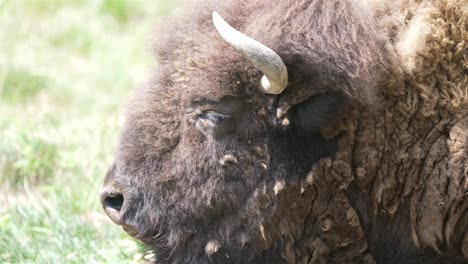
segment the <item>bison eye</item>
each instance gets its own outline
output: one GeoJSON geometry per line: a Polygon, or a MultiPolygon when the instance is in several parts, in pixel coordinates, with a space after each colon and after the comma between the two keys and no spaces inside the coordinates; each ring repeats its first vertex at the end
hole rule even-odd
{"type": "Polygon", "coordinates": [[[227,115],[213,110],[207,110],[202,112],[197,116],[201,119],[207,120],[210,121],[215,124],[220,124],[225,121],[230,119],[231,118],[227,115]]]}

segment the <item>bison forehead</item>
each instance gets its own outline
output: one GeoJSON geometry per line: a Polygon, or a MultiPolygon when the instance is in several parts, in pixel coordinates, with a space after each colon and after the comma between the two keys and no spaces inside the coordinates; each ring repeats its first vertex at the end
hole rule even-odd
{"type": "Polygon", "coordinates": [[[258,101],[265,96],[256,90],[261,75],[244,59],[221,39],[211,22],[211,11],[216,9],[236,28],[268,46],[278,53],[287,65],[290,76],[290,81],[282,104],[293,104],[299,102],[312,95],[332,89],[342,91],[364,103],[371,103],[375,101],[377,92],[374,84],[384,69],[385,60],[382,53],[382,46],[375,34],[366,9],[359,7],[353,2],[337,4],[333,1],[324,1],[316,0],[300,4],[287,1],[277,2],[275,8],[268,7],[269,12],[255,13],[266,8],[265,2],[259,1],[244,4],[242,9],[238,7],[239,1],[229,1],[224,4],[210,2],[195,6],[192,14],[176,21],[171,21],[165,26],[164,37],[157,40],[155,51],[171,82],[185,91],[204,89],[220,95],[225,93],[237,94],[235,82],[246,81],[241,86],[252,96],[260,95],[258,101]],[[217,87],[221,86],[230,88],[222,92],[217,87]],[[226,85],[231,79],[233,85],[226,85]],[[285,14],[284,9],[292,11],[285,14]]]}

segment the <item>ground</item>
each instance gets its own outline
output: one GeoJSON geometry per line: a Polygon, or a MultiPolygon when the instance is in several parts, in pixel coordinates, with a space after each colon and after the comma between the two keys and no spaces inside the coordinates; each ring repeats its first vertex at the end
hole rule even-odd
{"type": "Polygon", "coordinates": [[[144,79],[154,61],[151,54],[151,33],[159,21],[175,10],[173,1],[115,0],[82,0],[66,1],[44,0],[0,0],[0,101],[0,263],[113,263],[144,262],[149,256],[142,253],[142,246],[138,244],[105,216],[100,206],[98,196],[99,188],[112,157],[122,123],[122,115],[131,92],[138,83],[144,79]]]}

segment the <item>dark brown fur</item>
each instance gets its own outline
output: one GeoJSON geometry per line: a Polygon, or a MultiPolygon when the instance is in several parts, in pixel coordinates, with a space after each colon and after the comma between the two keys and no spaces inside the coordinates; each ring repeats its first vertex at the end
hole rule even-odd
{"type": "MultiPolygon", "coordinates": [[[[404,82],[398,60],[388,47],[384,35],[369,8],[350,1],[326,0],[254,1],[234,0],[221,2],[201,1],[194,4],[192,12],[166,24],[156,40],[156,54],[160,63],[151,80],[138,91],[129,108],[126,123],[115,158],[105,182],[122,190],[123,198],[121,224],[132,228],[131,234],[155,250],[158,263],[373,263],[465,263],[463,248],[467,226],[466,199],[458,198],[459,206],[452,221],[453,233],[446,241],[418,244],[414,228],[414,205],[407,196],[413,191],[398,189],[404,178],[385,189],[372,180],[377,170],[383,168],[386,154],[396,150],[398,146],[387,145],[384,137],[400,137],[402,130],[395,129],[388,116],[398,112],[398,95],[392,94],[393,88],[404,82]],[[217,10],[231,25],[273,49],[282,57],[288,68],[290,81],[284,93],[278,96],[261,94],[258,89],[261,73],[222,40],[212,25],[211,12],[217,10]],[[225,155],[231,155],[231,159],[220,162],[225,155]],[[208,243],[217,247],[205,248],[208,243]]],[[[392,172],[386,171],[381,181],[392,180],[392,175],[411,172],[397,169],[392,172]]],[[[448,114],[443,130],[455,127],[457,121],[448,114]]],[[[431,120],[422,121],[422,128],[430,126],[431,120]]],[[[459,126],[464,132],[467,124],[462,122],[459,126]]],[[[427,194],[415,191],[415,196],[427,194]]]]}

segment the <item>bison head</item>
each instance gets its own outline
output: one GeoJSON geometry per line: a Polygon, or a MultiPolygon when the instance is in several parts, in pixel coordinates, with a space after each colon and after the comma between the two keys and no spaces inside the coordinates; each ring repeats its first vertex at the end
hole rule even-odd
{"type": "Polygon", "coordinates": [[[351,4],[336,5],[335,1],[317,1],[300,9],[287,11],[291,3],[284,1],[273,7],[264,1],[252,1],[248,4],[234,1],[215,6],[234,26],[251,37],[244,35],[230,26],[216,12],[211,19],[212,6],[200,4],[191,15],[172,23],[158,41],[156,51],[160,63],[149,82],[140,88],[130,105],[125,125],[113,164],[107,174],[101,196],[105,211],[114,222],[123,226],[126,231],[155,250],[158,261],[172,263],[241,262],[274,260],[280,262],[277,239],[280,235],[266,235],[264,225],[275,217],[294,218],[280,205],[281,193],[286,184],[298,183],[305,178],[312,165],[322,157],[333,156],[337,148],[335,134],[327,135],[322,132],[342,120],[353,103],[366,103],[374,98],[373,81],[378,49],[364,16],[351,4]],[[254,10],[268,10],[267,14],[258,14],[254,10]],[[280,209],[287,213],[278,216],[280,209]]]}

